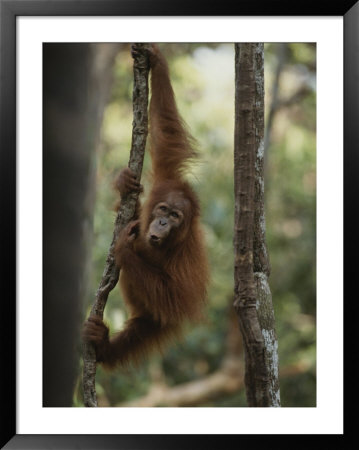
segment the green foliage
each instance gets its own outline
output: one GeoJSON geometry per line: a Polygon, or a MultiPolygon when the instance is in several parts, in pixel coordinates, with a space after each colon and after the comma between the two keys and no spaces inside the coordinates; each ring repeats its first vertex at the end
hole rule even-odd
{"type": "MultiPolygon", "coordinates": [[[[98,367],[97,390],[104,404],[112,405],[131,400],[146,393],[152,382],[149,369],[154,361],[161,366],[167,385],[174,385],[203,377],[219,368],[225,352],[225,338],[228,331],[228,309],[233,297],[233,212],[234,60],[234,45],[169,44],[161,46],[169,58],[172,78],[179,109],[197,140],[200,153],[199,162],[192,168],[190,179],[200,196],[203,222],[211,269],[208,316],[204,324],[195,328],[190,328],[184,340],[168,349],[162,359],[156,356],[136,369],[108,374],[98,367]]],[[[315,217],[316,197],[315,72],[315,45],[293,43],[288,45],[286,62],[283,67],[279,89],[281,100],[289,99],[305,82],[309,89],[300,100],[278,110],[274,117],[271,140],[266,156],[266,211],[267,239],[272,269],[270,281],[276,317],[281,372],[294,366],[294,375],[281,377],[281,393],[283,406],[315,406],[315,364],[316,264],[315,217]]],[[[127,47],[118,54],[114,69],[114,87],[103,121],[101,145],[98,152],[97,191],[92,258],[91,292],[95,292],[102,274],[105,259],[112,236],[115,214],[112,209],[116,199],[111,184],[118,170],[128,164],[132,124],[132,61],[127,47]]],[[[118,330],[127,318],[120,292],[117,287],[110,295],[105,314],[112,330],[118,330]]],[[[273,74],[277,64],[277,45],[270,44],[265,46],[266,114],[271,105],[273,74]]],[[[244,390],[237,394],[202,406],[246,406],[244,390]]],[[[148,182],[145,174],[151,163],[146,155],[143,180],[146,189],[148,182]]],[[[94,299],[89,298],[89,308],[94,299]]]]}

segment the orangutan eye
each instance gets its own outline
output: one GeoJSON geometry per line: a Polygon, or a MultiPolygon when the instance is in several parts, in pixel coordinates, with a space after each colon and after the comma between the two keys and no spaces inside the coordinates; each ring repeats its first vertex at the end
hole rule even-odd
{"type": "Polygon", "coordinates": [[[173,211],[172,213],[171,211],[171,216],[177,219],[178,217],[179,219],[179,217],[178,213],[177,213],[173,211]]]}
{"type": "Polygon", "coordinates": [[[161,211],[166,212],[167,211],[167,207],[163,205],[162,204],[159,208],[161,211]]]}

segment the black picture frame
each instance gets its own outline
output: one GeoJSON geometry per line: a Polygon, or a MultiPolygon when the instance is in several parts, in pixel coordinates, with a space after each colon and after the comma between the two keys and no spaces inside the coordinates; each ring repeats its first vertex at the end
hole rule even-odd
{"type": "MultiPolygon", "coordinates": [[[[359,44],[359,4],[355,0],[332,3],[321,1],[284,2],[278,1],[235,2],[223,0],[219,2],[209,2],[204,6],[198,2],[183,0],[179,1],[113,0],[0,0],[1,99],[0,104],[0,146],[1,218],[0,224],[1,253],[4,257],[1,271],[2,301],[1,349],[2,355],[2,401],[1,442],[2,448],[13,449],[85,448],[90,449],[170,449],[197,448],[204,445],[208,448],[230,448],[236,445],[255,444],[277,436],[251,435],[57,435],[16,435],[16,199],[16,17],[25,16],[183,16],[344,16],[344,186],[345,232],[350,238],[344,242],[345,261],[348,270],[344,274],[344,283],[348,293],[352,291],[350,284],[355,278],[355,266],[349,264],[354,258],[358,221],[355,216],[355,189],[359,159],[357,147],[359,130],[359,65],[358,60],[359,44]]],[[[352,301],[346,308],[345,316],[348,329],[356,316],[352,301]]],[[[303,444],[307,442],[314,443],[315,436],[299,435],[295,439],[303,444]]],[[[348,418],[344,432],[350,432],[352,423],[348,418]]],[[[331,436],[333,440],[344,436],[331,436]]]]}

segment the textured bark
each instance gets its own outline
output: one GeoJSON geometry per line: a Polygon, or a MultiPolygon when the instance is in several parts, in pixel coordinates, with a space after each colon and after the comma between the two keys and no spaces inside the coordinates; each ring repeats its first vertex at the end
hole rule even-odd
{"type": "Polygon", "coordinates": [[[268,281],[270,270],[269,256],[266,243],[265,234],[266,227],[265,222],[264,195],[264,167],[265,163],[264,124],[264,48],[263,44],[257,44],[254,61],[254,68],[256,85],[255,92],[255,125],[256,147],[255,174],[255,189],[254,242],[254,267],[253,267],[256,286],[257,298],[257,313],[264,341],[266,365],[269,379],[269,388],[270,406],[275,407],[280,407],[279,377],[278,344],[275,328],[275,323],[274,312],[271,293],[268,281]]]}
{"type": "MultiPolygon", "coordinates": [[[[148,58],[145,44],[137,44],[138,50],[142,50],[134,60],[133,114],[132,142],[129,162],[129,166],[136,176],[137,181],[140,181],[142,171],[144,154],[148,129],[148,77],[149,69],[148,58]]],[[[114,248],[120,231],[130,222],[134,215],[138,194],[133,192],[122,201],[116,218],[112,240],[106,260],[105,267],[103,274],[90,315],[96,315],[102,318],[107,299],[109,294],[117,284],[119,277],[119,270],[115,264],[114,255],[114,248]]],[[[95,383],[96,367],[96,357],[94,347],[89,344],[84,344],[84,360],[83,379],[84,401],[85,406],[96,408],[97,404],[95,383]]]]}
{"type": "Polygon", "coordinates": [[[254,43],[252,44],[235,44],[235,68],[236,74],[234,172],[235,194],[235,224],[234,237],[235,259],[235,295],[234,306],[238,316],[240,328],[243,336],[245,355],[245,381],[248,406],[280,406],[279,397],[277,344],[274,328],[274,316],[269,286],[267,279],[270,270],[268,254],[265,241],[264,192],[263,168],[264,146],[264,95],[263,44],[254,43]]]}

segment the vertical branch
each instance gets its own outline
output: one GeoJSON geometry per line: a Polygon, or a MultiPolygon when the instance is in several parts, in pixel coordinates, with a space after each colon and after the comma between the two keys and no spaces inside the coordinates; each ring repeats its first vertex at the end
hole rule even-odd
{"type": "Polygon", "coordinates": [[[268,357],[267,348],[267,317],[263,314],[266,303],[260,300],[267,300],[269,289],[266,278],[269,273],[269,263],[265,240],[263,167],[264,145],[264,88],[263,65],[263,44],[235,44],[235,139],[234,162],[235,206],[234,246],[235,250],[235,297],[234,306],[237,313],[244,343],[246,368],[245,379],[248,406],[279,406],[272,400],[271,389],[272,385],[270,377],[271,367],[276,362],[268,357]]]}
{"type": "Polygon", "coordinates": [[[253,269],[257,295],[257,313],[262,335],[264,340],[265,355],[268,379],[268,390],[271,407],[280,407],[280,401],[278,363],[278,343],[275,328],[275,323],[274,312],[271,293],[268,281],[270,270],[269,256],[266,243],[265,233],[266,227],[265,220],[264,197],[264,168],[265,148],[264,125],[264,45],[260,43],[256,45],[254,63],[254,68],[256,84],[255,89],[255,129],[256,149],[255,172],[255,189],[254,238],[253,244],[254,260],[253,269]]]}
{"type": "Polygon", "coordinates": [[[254,106],[255,146],[254,150],[255,154],[255,183],[254,204],[255,202],[253,249],[254,253],[253,272],[264,272],[268,277],[270,272],[270,266],[265,237],[264,191],[264,167],[265,147],[264,124],[264,45],[260,43],[256,45],[253,64],[254,62],[255,89],[254,106]]]}
{"type": "MultiPolygon", "coordinates": [[[[147,49],[146,44],[136,44],[136,54],[134,58],[133,114],[132,142],[129,162],[129,166],[136,176],[137,181],[140,181],[142,170],[144,154],[148,129],[148,81],[149,67],[147,49]]],[[[109,293],[117,284],[119,277],[119,270],[115,263],[114,254],[114,250],[117,239],[120,232],[130,221],[134,216],[138,193],[132,193],[126,197],[126,199],[121,201],[120,207],[115,222],[113,236],[106,260],[105,267],[90,315],[96,315],[102,317],[109,293]]],[[[95,382],[96,368],[96,355],[93,346],[89,343],[85,343],[83,355],[84,362],[83,375],[84,405],[90,407],[96,407],[97,405],[95,382]]]]}
{"type": "Polygon", "coordinates": [[[235,231],[234,235],[235,257],[235,297],[234,306],[238,316],[240,328],[243,336],[245,355],[245,380],[248,406],[268,406],[269,402],[266,387],[267,374],[264,356],[264,344],[256,309],[256,293],[253,268],[253,247],[255,172],[255,149],[256,145],[255,132],[255,107],[254,44],[235,44],[235,67],[236,71],[235,90],[235,138],[234,161],[235,211],[235,231]]]}

